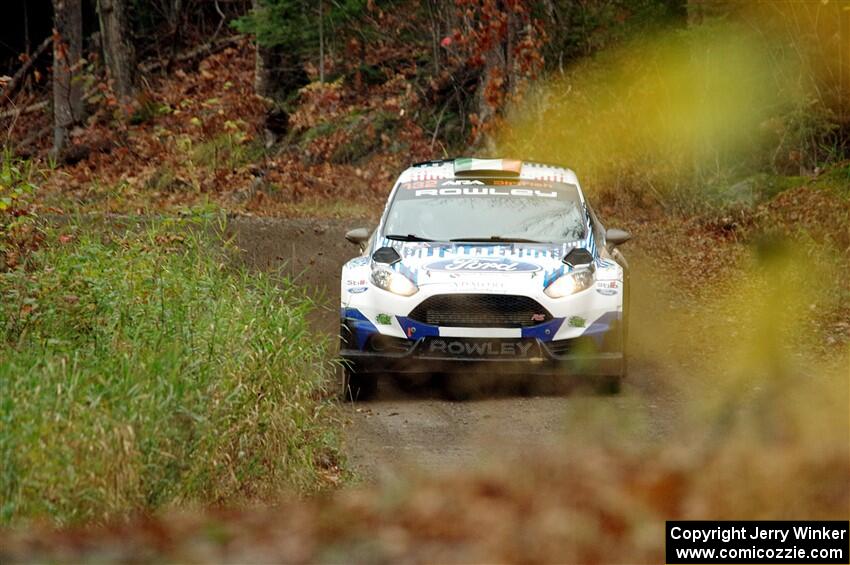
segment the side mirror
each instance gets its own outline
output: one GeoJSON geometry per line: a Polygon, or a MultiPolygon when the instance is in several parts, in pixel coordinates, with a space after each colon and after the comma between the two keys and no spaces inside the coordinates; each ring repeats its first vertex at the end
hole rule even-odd
{"type": "Polygon", "coordinates": [[[605,234],[607,245],[608,243],[611,247],[615,247],[625,243],[631,239],[631,234],[624,230],[614,228],[606,229],[606,234],[605,234]]]}
{"type": "Polygon", "coordinates": [[[358,228],[348,231],[345,235],[345,239],[350,242],[358,245],[362,248],[368,240],[370,235],[368,230],[365,228],[358,228]]]}

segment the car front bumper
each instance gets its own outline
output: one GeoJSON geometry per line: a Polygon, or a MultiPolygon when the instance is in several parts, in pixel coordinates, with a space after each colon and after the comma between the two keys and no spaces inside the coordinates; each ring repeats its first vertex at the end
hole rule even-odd
{"type": "Polygon", "coordinates": [[[624,354],[620,351],[601,351],[590,341],[579,339],[560,342],[545,342],[539,339],[506,340],[463,338],[423,338],[413,341],[409,339],[405,349],[404,340],[386,341],[380,345],[381,351],[371,347],[364,350],[346,348],[344,338],[340,353],[341,360],[355,373],[427,373],[481,370],[506,374],[547,374],[593,376],[611,376],[624,374],[624,354]]]}

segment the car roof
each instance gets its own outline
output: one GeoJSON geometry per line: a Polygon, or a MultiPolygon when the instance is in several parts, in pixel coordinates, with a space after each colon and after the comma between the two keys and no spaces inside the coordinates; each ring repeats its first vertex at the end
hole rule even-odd
{"type": "Polygon", "coordinates": [[[500,177],[499,171],[505,172],[503,176],[528,180],[545,180],[568,183],[580,186],[575,172],[568,168],[562,166],[525,161],[506,159],[493,159],[459,158],[453,159],[428,161],[415,164],[404,171],[398,179],[399,183],[421,180],[436,179],[475,178],[476,171],[486,173],[485,177],[500,177]]]}

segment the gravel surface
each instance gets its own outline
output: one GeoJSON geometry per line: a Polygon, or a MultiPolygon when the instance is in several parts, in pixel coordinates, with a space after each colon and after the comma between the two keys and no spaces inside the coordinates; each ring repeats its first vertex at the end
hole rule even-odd
{"type": "MultiPolygon", "coordinates": [[[[535,444],[592,443],[608,439],[625,439],[642,442],[662,440],[670,429],[677,406],[675,395],[654,384],[653,367],[632,362],[629,379],[621,394],[613,397],[599,396],[579,382],[555,382],[531,375],[520,377],[496,377],[489,375],[436,376],[426,382],[402,385],[382,378],[376,397],[368,401],[346,404],[345,448],[356,472],[369,481],[391,473],[399,465],[412,464],[427,470],[449,471],[479,459],[499,460],[535,444]],[[471,398],[463,402],[446,399],[446,391],[454,385],[449,379],[466,379],[465,386],[474,389],[471,398]]],[[[229,229],[249,265],[259,269],[282,269],[311,291],[320,306],[313,320],[317,329],[334,339],[338,326],[339,276],[341,265],[358,251],[344,239],[344,233],[353,227],[374,226],[374,221],[367,220],[247,218],[231,219],[229,229]]]]}

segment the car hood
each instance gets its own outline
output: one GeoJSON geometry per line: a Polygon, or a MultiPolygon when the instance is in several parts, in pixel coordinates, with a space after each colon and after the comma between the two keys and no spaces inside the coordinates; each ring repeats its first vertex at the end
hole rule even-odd
{"type": "Polygon", "coordinates": [[[518,285],[527,286],[529,280],[536,280],[542,288],[569,269],[561,260],[572,247],[584,246],[584,240],[569,244],[485,243],[448,243],[392,242],[402,259],[392,267],[405,275],[419,286],[441,284],[453,286],[459,291],[471,291],[500,288],[508,290],[518,285]]]}

